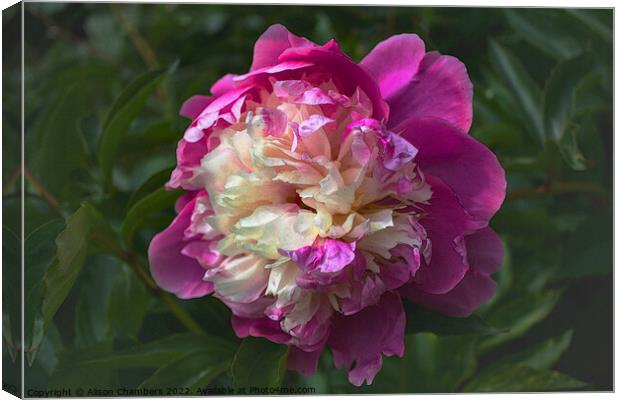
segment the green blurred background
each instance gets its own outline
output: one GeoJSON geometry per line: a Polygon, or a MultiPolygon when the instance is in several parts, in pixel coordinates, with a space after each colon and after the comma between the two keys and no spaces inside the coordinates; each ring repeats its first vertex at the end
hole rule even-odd
{"type": "MultiPolygon", "coordinates": [[[[26,251],[25,314],[26,389],[69,388],[180,388],[177,394],[186,394],[185,389],[249,384],[311,386],[319,393],[589,390],[612,390],[613,353],[612,206],[613,123],[612,118],[612,10],[266,6],[26,3],[24,15],[26,188],[26,251]],[[240,341],[231,333],[228,310],[211,297],[182,302],[156,289],[148,274],[146,251],[150,238],[174,218],[172,204],[179,193],[165,193],[161,188],[175,162],[175,146],[188,122],[176,114],[184,100],[194,94],[205,94],[218,77],[226,73],[243,73],[249,69],[254,41],[272,23],[283,23],[293,32],[320,43],[336,37],[344,50],[357,62],[380,41],[395,33],[415,32],[425,41],[427,49],[456,56],[465,63],[474,84],[474,122],[470,133],[493,150],[508,173],[508,198],[491,225],[501,234],[508,250],[505,265],[497,275],[498,294],[471,319],[451,320],[413,307],[409,311],[406,358],[386,360],[372,387],[355,388],[348,384],[344,373],[333,368],[327,351],[316,375],[307,379],[281,370],[286,350],[261,340],[240,341]]],[[[4,370],[17,371],[15,358],[20,350],[18,303],[10,296],[19,273],[19,254],[10,250],[19,245],[20,41],[19,8],[4,10],[3,209],[4,260],[3,361],[4,370]]]]}

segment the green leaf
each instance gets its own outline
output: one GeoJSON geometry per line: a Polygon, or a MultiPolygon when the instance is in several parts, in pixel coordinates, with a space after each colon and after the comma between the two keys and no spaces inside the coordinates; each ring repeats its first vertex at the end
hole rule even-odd
{"type": "Polygon", "coordinates": [[[234,353],[235,347],[232,343],[212,336],[200,336],[188,333],[177,334],[145,344],[141,344],[134,347],[101,357],[86,359],[81,361],[76,367],[119,368],[142,367],[159,367],[167,363],[180,358],[197,351],[215,351],[230,352],[234,353]]]}
{"type": "Polygon", "coordinates": [[[475,339],[471,337],[443,337],[427,333],[414,335],[406,337],[406,354],[403,360],[395,360],[400,362],[401,370],[399,375],[402,382],[406,382],[407,388],[406,392],[425,393],[448,393],[455,392],[460,385],[474,373],[476,367],[475,346],[475,339]]]}
{"type": "Polygon", "coordinates": [[[174,123],[168,120],[163,120],[147,126],[144,130],[124,136],[122,143],[123,149],[123,157],[131,158],[135,162],[140,160],[142,156],[147,156],[151,154],[153,150],[163,146],[173,149],[173,145],[179,140],[180,134],[174,123]]]}
{"type": "Polygon", "coordinates": [[[163,187],[144,197],[135,203],[128,212],[121,226],[121,236],[124,242],[129,246],[131,246],[135,232],[140,227],[147,221],[147,217],[154,215],[160,215],[161,211],[165,210],[173,205],[181,193],[177,191],[174,192],[168,191],[163,187]]]}
{"type": "Polygon", "coordinates": [[[133,205],[138,201],[145,197],[151,193],[163,187],[170,177],[173,167],[169,167],[155,173],[145,180],[135,192],[131,196],[129,200],[127,205],[127,209],[130,210],[133,205]]]}
{"type": "Polygon", "coordinates": [[[582,130],[580,126],[569,124],[566,129],[561,139],[557,143],[561,155],[571,168],[576,171],[582,171],[587,169],[585,161],[586,161],[577,141],[578,131],[582,130]]]}
{"type": "Polygon", "coordinates": [[[521,118],[524,123],[531,131],[530,133],[542,144],[544,141],[544,132],[543,121],[541,111],[541,90],[532,79],[518,59],[506,49],[495,41],[491,39],[490,44],[490,54],[498,72],[508,84],[509,88],[516,98],[521,118]]]}
{"type": "Polygon", "coordinates": [[[285,375],[289,347],[273,343],[262,338],[247,337],[242,342],[234,358],[231,369],[235,389],[248,389],[251,387],[279,387],[285,375]]]}
{"type": "Polygon", "coordinates": [[[216,377],[227,370],[230,366],[231,360],[235,353],[230,352],[226,354],[222,354],[215,349],[207,350],[193,352],[166,364],[160,368],[152,375],[140,384],[139,388],[156,388],[160,387],[171,388],[177,388],[181,392],[176,394],[182,395],[196,395],[197,389],[205,387],[216,377]]]}
{"type": "Polygon", "coordinates": [[[529,392],[550,391],[573,390],[587,388],[587,384],[571,377],[555,371],[537,370],[522,364],[508,364],[483,374],[479,375],[465,386],[464,392],[529,392]]]}
{"type": "Polygon", "coordinates": [[[507,331],[481,340],[479,347],[482,352],[510,340],[517,338],[538,322],[542,321],[553,309],[557,303],[560,297],[560,291],[548,291],[540,293],[528,294],[506,303],[502,304],[495,308],[488,318],[488,322],[492,325],[507,331]]]}
{"type": "Polygon", "coordinates": [[[99,146],[99,162],[106,187],[110,187],[112,180],[113,165],[116,155],[117,149],[123,137],[127,132],[133,121],[138,115],[149,97],[154,91],[158,85],[171,70],[176,67],[176,63],[172,68],[163,68],[147,72],[129,85],[116,100],[103,123],[99,146]]]}
{"type": "Polygon", "coordinates": [[[576,132],[578,128],[574,125],[575,103],[575,97],[580,84],[595,72],[594,65],[594,58],[591,53],[585,53],[560,63],[552,72],[545,86],[543,98],[543,109],[546,137],[555,142],[559,147],[561,153],[572,168],[576,170],[581,170],[585,169],[584,159],[577,145],[576,132]]]}
{"type": "Polygon", "coordinates": [[[43,183],[46,189],[58,199],[64,199],[72,194],[70,187],[73,182],[71,178],[73,173],[78,169],[86,167],[86,146],[79,128],[79,121],[87,109],[88,103],[81,84],[75,83],[58,94],[48,115],[43,115],[44,120],[40,125],[38,141],[34,155],[33,174],[39,182],[43,183]]]}
{"type": "Polygon", "coordinates": [[[45,224],[35,230],[25,239],[24,250],[24,321],[24,330],[25,338],[24,349],[30,366],[34,361],[44,333],[44,320],[41,308],[44,288],[43,281],[45,275],[53,261],[57,250],[54,241],[49,239],[56,237],[63,228],[63,223],[59,219],[45,224]]]}
{"type": "Polygon", "coordinates": [[[613,43],[613,32],[611,27],[607,25],[594,15],[598,13],[605,10],[572,9],[568,8],[564,10],[578,20],[607,43],[613,43]]]}
{"type": "Polygon", "coordinates": [[[21,313],[22,296],[21,289],[21,273],[22,269],[21,258],[21,240],[12,230],[3,225],[2,242],[2,292],[3,310],[2,330],[4,341],[7,347],[12,361],[16,360],[19,350],[22,346],[21,341],[21,328],[22,324],[21,313]]]}
{"type": "Polygon", "coordinates": [[[550,10],[536,10],[504,9],[503,11],[509,23],[517,34],[533,46],[553,57],[557,59],[566,59],[572,57],[581,52],[582,47],[578,40],[566,28],[567,21],[561,18],[561,14],[550,10]]]}
{"type": "Polygon", "coordinates": [[[124,265],[119,265],[119,270],[112,284],[110,299],[109,313],[108,318],[114,334],[118,338],[129,338],[136,341],[145,317],[152,303],[152,297],[145,287],[143,283],[139,281],[134,272],[124,265]]]}
{"type": "Polygon", "coordinates": [[[429,310],[407,304],[406,306],[407,320],[406,330],[407,334],[413,333],[428,332],[443,336],[450,335],[489,335],[496,334],[500,331],[493,326],[488,324],[478,316],[474,314],[466,318],[449,317],[429,310]]]}
{"type": "MultiPolygon", "coordinates": [[[[74,349],[61,352],[58,364],[49,378],[49,389],[55,390],[70,389],[72,396],[77,395],[76,391],[79,389],[87,390],[93,388],[98,388],[105,389],[118,387],[118,377],[115,369],[111,368],[92,367],[83,365],[82,360],[95,357],[99,357],[111,352],[112,346],[112,342],[104,342],[91,347],[85,348],[74,349]]],[[[84,392],[82,396],[88,396],[88,392],[84,392]]]]}
{"type": "MultiPolygon", "coordinates": [[[[108,317],[109,308],[112,300],[112,283],[119,270],[119,264],[115,258],[97,255],[88,257],[88,268],[83,271],[77,286],[78,292],[75,310],[75,347],[90,347],[99,343],[112,340],[112,325],[108,317]]],[[[126,306],[126,312],[131,312],[131,300],[126,306]]]]}
{"type": "Polygon", "coordinates": [[[495,369],[498,365],[519,363],[535,369],[547,369],[552,368],[562,355],[569,347],[572,339],[573,331],[569,330],[558,337],[551,338],[530,348],[520,352],[511,354],[499,360],[488,369],[495,369]]]}
{"type": "Polygon", "coordinates": [[[578,253],[571,251],[570,256],[558,269],[554,275],[554,279],[579,279],[590,276],[597,275],[603,275],[612,273],[613,269],[613,244],[611,238],[602,240],[596,240],[583,246],[578,253]]]}
{"type": "Polygon", "coordinates": [[[65,228],[58,236],[56,240],[57,252],[56,261],[46,273],[44,278],[45,286],[45,292],[43,300],[42,311],[45,323],[49,322],[69,293],[82,269],[94,233],[99,237],[107,238],[112,235],[111,229],[102,215],[89,203],[84,203],[76,212],[67,219],[65,228]]]}

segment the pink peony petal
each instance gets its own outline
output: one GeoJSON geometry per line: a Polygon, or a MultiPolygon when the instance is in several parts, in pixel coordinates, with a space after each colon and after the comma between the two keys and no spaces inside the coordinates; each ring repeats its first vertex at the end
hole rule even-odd
{"type": "Polygon", "coordinates": [[[487,227],[480,230],[475,233],[465,237],[469,265],[482,273],[491,274],[497,271],[501,266],[504,254],[504,247],[501,239],[491,228],[487,227]]]}
{"type": "Polygon", "coordinates": [[[210,89],[211,93],[215,96],[219,96],[233,89],[234,87],[234,78],[237,76],[233,74],[226,74],[212,85],[210,89]]]}
{"type": "Polygon", "coordinates": [[[334,319],[331,335],[328,340],[328,344],[331,348],[334,356],[334,363],[337,368],[344,368],[348,373],[349,380],[353,385],[360,386],[365,382],[371,384],[382,365],[382,354],[389,356],[397,355],[402,358],[404,351],[405,315],[399,294],[392,292],[386,292],[378,304],[368,307],[356,314],[347,317],[339,316],[334,319]]]}
{"type": "Polygon", "coordinates": [[[250,70],[253,71],[264,67],[273,65],[278,63],[278,56],[285,50],[292,47],[305,47],[316,46],[315,44],[306,39],[292,34],[285,26],[276,24],[269,27],[259,38],[255,44],[254,49],[253,61],[250,70]]]}
{"type": "Polygon", "coordinates": [[[459,284],[450,291],[443,294],[430,294],[418,289],[413,286],[404,286],[400,291],[403,296],[413,301],[426,307],[447,315],[455,317],[467,317],[476,309],[490,299],[495,291],[496,285],[494,281],[486,274],[473,270],[469,270],[459,284]]]}
{"type": "Polygon", "coordinates": [[[150,244],[148,251],[149,263],[153,277],[159,286],[183,299],[201,297],[212,292],[214,286],[209,282],[204,282],[202,278],[205,271],[196,260],[182,254],[182,249],[188,244],[184,237],[184,231],[189,226],[191,214],[194,208],[195,198],[185,206],[169,227],[154,237],[150,244]]]}
{"type": "Polygon", "coordinates": [[[393,128],[412,118],[426,118],[430,117],[442,119],[467,133],[472,123],[473,87],[463,63],[451,56],[441,56],[437,53],[428,53],[421,62],[417,75],[405,86],[391,95],[388,101],[390,108],[390,119],[388,123],[388,128],[393,128]]]}
{"type": "Polygon", "coordinates": [[[193,120],[198,117],[198,116],[214,98],[210,96],[196,95],[190,98],[184,102],[179,113],[180,115],[193,120]]]}
{"type": "Polygon", "coordinates": [[[288,369],[296,371],[303,375],[308,376],[313,375],[316,371],[319,359],[322,352],[323,348],[310,352],[304,351],[295,346],[289,346],[288,365],[288,369]]]}
{"type": "Polygon", "coordinates": [[[502,204],[506,191],[506,182],[504,172],[495,155],[485,146],[463,132],[458,130],[441,120],[428,119],[411,120],[394,130],[402,133],[402,137],[410,141],[419,151],[416,160],[424,173],[437,176],[453,190],[459,201],[468,213],[484,225],[492,217],[502,204]]]}
{"type": "Polygon", "coordinates": [[[423,291],[436,294],[446,293],[452,289],[461,281],[468,269],[467,261],[464,255],[464,248],[463,237],[478,228],[476,222],[465,212],[454,194],[447,185],[435,177],[427,175],[427,181],[431,186],[433,193],[428,205],[420,205],[426,215],[420,220],[420,224],[425,228],[429,239],[432,244],[432,254],[430,263],[423,263],[414,278],[415,285],[423,291]]]}
{"type": "Polygon", "coordinates": [[[328,124],[334,122],[334,120],[319,114],[315,114],[310,116],[299,124],[298,131],[299,129],[299,134],[302,138],[307,137],[317,131],[321,129],[328,124]]]}
{"type": "Polygon", "coordinates": [[[361,61],[360,65],[367,69],[378,83],[383,97],[389,103],[395,93],[410,82],[418,71],[419,65],[425,54],[425,46],[423,41],[415,34],[399,34],[391,37],[375,46],[373,50],[361,61]]]}

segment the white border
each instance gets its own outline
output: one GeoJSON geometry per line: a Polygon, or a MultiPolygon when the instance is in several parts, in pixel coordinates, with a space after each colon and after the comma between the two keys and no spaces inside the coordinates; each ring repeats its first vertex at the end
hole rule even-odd
{"type": "MultiPolygon", "coordinates": [[[[400,0],[392,0],[378,4],[377,1],[351,0],[344,0],[336,1],[322,0],[314,2],[304,1],[297,2],[278,0],[211,1],[187,0],[182,1],[142,0],[136,0],[129,2],[118,2],[122,3],[184,3],[207,4],[299,4],[319,6],[324,5],[347,5],[408,6],[465,7],[534,7],[567,8],[615,8],[615,1],[593,0],[586,2],[574,0],[534,1],[518,1],[479,0],[474,2],[465,0],[423,2],[400,0]]],[[[439,395],[415,395],[416,399],[431,399],[446,398],[456,396],[460,399],[524,399],[537,398],[571,400],[576,399],[599,399],[615,397],[615,393],[562,393],[536,394],[513,393],[509,394],[461,394],[439,395]]],[[[618,165],[614,160],[614,238],[617,238],[620,231],[615,210],[619,203],[615,195],[615,189],[618,185],[619,176],[618,165]]],[[[617,76],[618,67],[616,35],[614,33],[614,77],[617,76]]],[[[614,338],[614,388],[620,374],[615,366],[616,355],[615,335],[614,338]]],[[[23,131],[24,89],[22,85],[22,161],[24,156],[23,131]]],[[[24,79],[23,62],[23,38],[24,26],[22,5],[21,9],[22,21],[22,84],[24,79]]],[[[11,0],[0,0],[0,5],[3,10],[17,2],[11,0]]],[[[616,315],[616,307],[614,307],[614,333],[619,332],[618,319],[616,315]]],[[[414,395],[390,395],[390,399],[410,399],[414,395]]],[[[233,399],[260,398],[265,396],[227,396],[233,399]]],[[[16,398],[5,392],[0,392],[0,400],[16,398]]],[[[614,100],[614,132],[618,114],[617,106],[614,100]]],[[[614,154],[620,154],[618,141],[614,139],[614,154]]],[[[615,241],[614,250],[614,267],[616,264],[616,257],[619,244],[615,241]]],[[[614,273],[614,289],[618,287],[620,277],[614,273]]],[[[353,399],[359,396],[339,395],[340,399],[353,399]]],[[[614,78],[614,99],[618,89],[618,82],[614,78]]],[[[80,2],[101,3],[107,1],[84,0],[80,2]]],[[[23,212],[22,214],[22,263],[23,261],[23,212]]],[[[614,27],[617,26],[618,18],[614,9],[614,27]]],[[[614,305],[617,304],[618,298],[617,292],[614,290],[614,305]]],[[[286,396],[295,399],[309,398],[307,396],[286,396]]],[[[22,172],[21,182],[22,198],[23,203],[23,176],[22,172]]],[[[178,397],[158,397],[164,399],[178,399],[178,397]]],[[[22,378],[24,369],[22,356],[22,378]]],[[[22,287],[23,285],[23,264],[22,266],[22,287]]],[[[22,325],[22,344],[24,339],[22,325]]],[[[23,298],[22,300],[22,318],[23,316],[23,298]]],[[[0,41],[3,36],[0,30],[0,41]]],[[[2,87],[0,79],[0,93],[2,87]]],[[[2,369],[0,362],[0,374],[2,369]]],[[[323,398],[331,395],[323,395],[323,398]]]]}

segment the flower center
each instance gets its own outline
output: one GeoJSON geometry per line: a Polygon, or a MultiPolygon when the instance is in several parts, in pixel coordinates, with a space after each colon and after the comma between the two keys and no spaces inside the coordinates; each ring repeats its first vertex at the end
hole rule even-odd
{"type": "Polygon", "coordinates": [[[315,313],[312,309],[320,303],[344,313],[351,312],[364,304],[351,304],[352,290],[367,283],[369,276],[379,274],[386,263],[417,270],[420,254],[429,256],[427,235],[417,221],[421,212],[418,206],[430,200],[431,190],[415,163],[417,149],[398,135],[387,130],[380,121],[371,118],[372,108],[364,92],[358,89],[350,98],[339,93],[330,81],[313,87],[304,81],[281,81],[273,83],[273,90],[261,92],[260,101],[247,100],[238,122],[213,132],[209,139],[218,144],[202,159],[198,178],[208,193],[211,209],[205,219],[210,230],[221,235],[216,249],[229,260],[241,260],[256,266],[229,273],[226,283],[217,271],[233,266],[227,265],[208,272],[204,278],[216,283],[216,293],[221,294],[232,281],[246,279],[249,273],[268,280],[265,293],[278,299],[271,309],[270,318],[282,319],[287,332],[315,313]]]}

